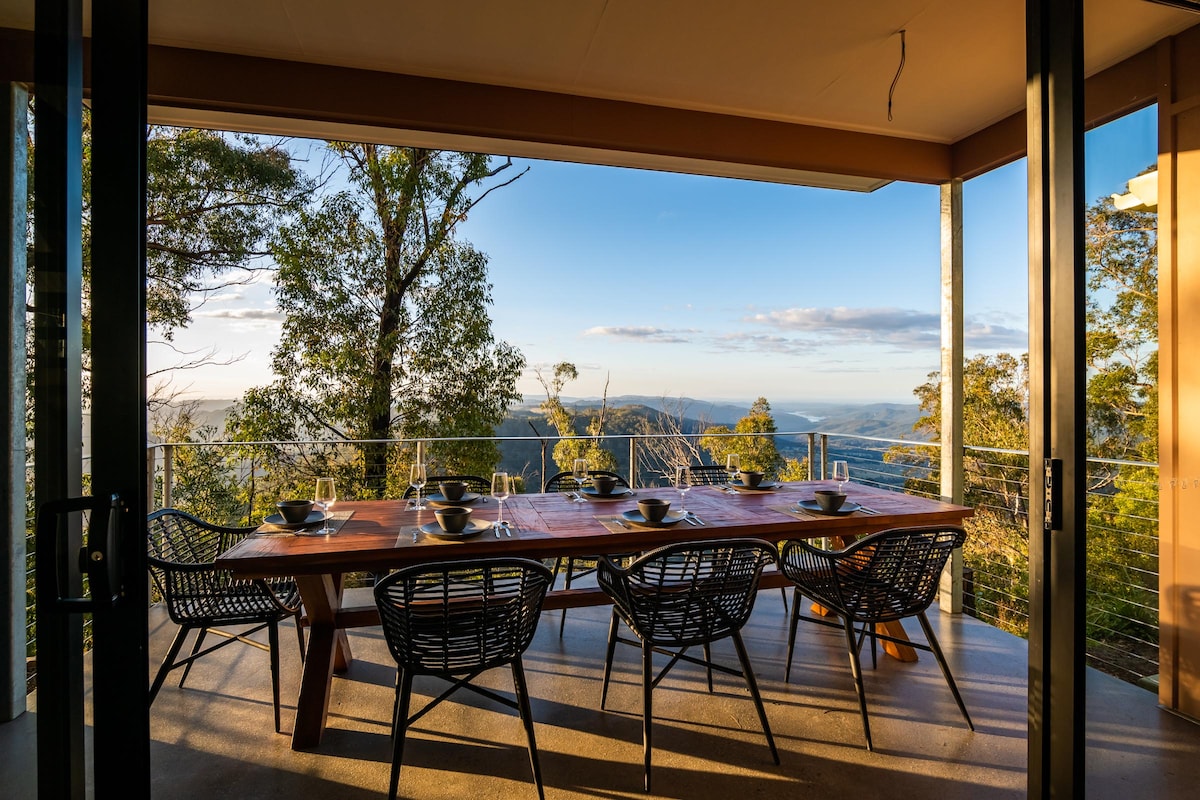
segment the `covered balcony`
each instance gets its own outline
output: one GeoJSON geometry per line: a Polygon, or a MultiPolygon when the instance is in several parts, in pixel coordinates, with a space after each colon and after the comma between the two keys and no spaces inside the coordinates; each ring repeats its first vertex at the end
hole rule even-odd
{"type": "MultiPolygon", "coordinates": [[[[5,576],[23,576],[24,470],[24,238],[13,220],[23,220],[24,110],[31,86],[37,96],[34,493],[37,504],[82,494],[79,123],[85,98],[93,107],[95,153],[91,354],[93,414],[107,423],[96,433],[92,494],[119,497],[113,549],[88,544],[93,589],[108,577],[115,595],[95,607],[96,647],[84,665],[78,623],[39,593],[39,692],[27,713],[19,632],[1,641],[5,752],[32,766],[30,727],[36,727],[39,795],[78,798],[93,780],[98,795],[203,796],[231,787],[256,795],[311,791],[375,797],[385,784],[390,666],[378,635],[354,633],[361,660],[334,685],[333,734],[319,749],[298,754],[271,733],[269,690],[252,651],[200,662],[184,690],[166,689],[150,713],[141,663],[163,653],[170,626],[149,606],[145,583],[146,441],[144,139],[147,122],[552,158],[867,191],[892,180],[941,186],[943,336],[939,498],[961,501],[963,328],[962,181],[1024,156],[1029,163],[1030,421],[1029,571],[1030,643],[956,614],[937,617],[978,731],[963,729],[928,658],[908,666],[884,661],[867,675],[880,753],[862,749],[841,652],[823,631],[802,631],[800,672],[788,686],[780,680],[785,626],[777,593],[764,591],[747,633],[783,750],[777,771],[766,758],[738,689],[721,685],[715,703],[682,671],[664,688],[663,715],[661,796],[697,797],[810,788],[820,794],[876,788],[906,796],[1186,796],[1195,779],[1199,694],[1200,626],[1194,612],[1199,438],[1188,412],[1200,399],[1200,378],[1185,346],[1197,334],[1198,170],[1200,34],[1192,0],[1031,0],[1022,8],[945,1],[830,5],[781,2],[713,7],[673,3],[366,4],[358,15],[305,3],[226,4],[215,10],[172,1],[96,3],[85,20],[83,3],[35,0],[0,14],[0,77],[5,81],[5,262],[13,299],[7,318],[9,468],[5,576]],[[1086,457],[1078,428],[1084,416],[1082,185],[1084,128],[1155,103],[1159,119],[1161,675],[1157,695],[1085,669],[1086,457]],[[913,110],[898,124],[886,119],[899,97],[913,110]]],[[[606,611],[573,611],[563,640],[544,625],[529,656],[549,792],[584,796],[638,794],[636,716],[596,711],[596,678],[606,611]]],[[[506,715],[450,706],[417,738],[402,786],[412,796],[512,795],[527,789],[518,729],[506,715]]],[[[14,623],[24,617],[20,580],[12,580],[3,614],[14,623]]],[[[613,705],[630,709],[631,670],[624,664],[613,705]]],[[[950,569],[950,598],[960,597],[961,571],[950,569]]],[[[39,563],[39,592],[56,566],[39,563]]],[[[285,685],[298,666],[285,656],[285,685]]]]}

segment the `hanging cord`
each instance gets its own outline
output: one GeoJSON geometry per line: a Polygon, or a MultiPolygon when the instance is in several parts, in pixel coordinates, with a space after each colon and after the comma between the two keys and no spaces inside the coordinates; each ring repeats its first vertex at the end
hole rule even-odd
{"type": "Polygon", "coordinates": [[[899,65],[888,92],[888,122],[893,120],[892,106],[895,89],[905,65],[906,55],[906,30],[902,28],[899,32],[901,41],[901,52],[899,65]]]}

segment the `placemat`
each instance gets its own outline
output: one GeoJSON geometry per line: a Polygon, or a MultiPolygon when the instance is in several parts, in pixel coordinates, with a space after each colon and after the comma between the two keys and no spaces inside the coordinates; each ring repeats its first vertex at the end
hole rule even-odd
{"type": "MultiPolygon", "coordinates": [[[[774,505],[768,506],[769,509],[783,513],[797,519],[806,520],[822,520],[834,518],[837,515],[825,515],[803,509],[793,504],[794,505],[774,505]]],[[[861,512],[855,511],[856,514],[861,512]]]]}
{"type": "Polygon", "coordinates": [[[255,535],[263,536],[267,535],[280,536],[294,535],[299,536],[315,536],[334,535],[339,532],[342,527],[353,515],[355,511],[333,511],[328,516],[328,523],[333,533],[327,534],[322,532],[323,524],[306,529],[294,530],[276,525],[263,523],[256,531],[255,535]]]}
{"type": "Polygon", "coordinates": [[[604,526],[607,531],[614,533],[624,533],[632,531],[635,526],[628,522],[618,515],[597,515],[593,517],[604,526]]]}
{"type": "MultiPolygon", "coordinates": [[[[396,546],[421,544],[442,545],[455,545],[465,541],[477,541],[482,540],[503,541],[523,538],[522,533],[522,528],[515,523],[510,523],[507,532],[502,532],[498,539],[495,535],[494,529],[485,530],[473,536],[458,539],[444,538],[429,534],[416,525],[405,525],[401,528],[396,540],[396,546]]],[[[490,521],[483,521],[490,525],[490,521]]]]}

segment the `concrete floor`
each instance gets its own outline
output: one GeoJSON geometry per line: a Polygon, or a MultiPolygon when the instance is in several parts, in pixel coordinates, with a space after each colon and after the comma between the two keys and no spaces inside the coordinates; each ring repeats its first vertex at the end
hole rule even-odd
{"type": "MultiPolygon", "coordinates": [[[[701,669],[682,664],[655,690],[654,795],[663,798],[845,797],[849,796],[986,800],[1026,796],[1026,649],[1024,641],[969,618],[934,614],[933,620],[977,729],[968,731],[931,656],[909,665],[885,658],[865,675],[876,752],[865,751],[857,706],[839,631],[802,623],[790,685],[782,682],[787,622],[778,591],[763,592],[745,635],[783,763],[773,765],[744,683],[717,674],[715,695],[707,694],[701,669]]],[[[334,681],[327,732],[321,745],[311,752],[292,752],[288,735],[274,734],[266,653],[234,645],[197,663],[184,690],[167,683],[152,708],[153,797],[158,798],[378,798],[386,794],[390,749],[388,737],[394,670],[379,630],[366,628],[351,635],[356,662],[334,681]]],[[[638,653],[619,647],[607,712],[598,707],[608,608],[569,611],[565,636],[558,638],[558,612],[547,613],[526,661],[547,799],[647,797],[642,788],[638,653]]],[[[1098,673],[1088,672],[1088,798],[1195,798],[1200,781],[1200,727],[1160,710],[1154,694],[1098,673]]],[[[411,798],[535,798],[522,729],[514,713],[470,693],[461,693],[416,723],[407,743],[399,794],[411,798]]],[[[35,798],[32,754],[36,711],[0,726],[5,798],[35,798]]],[[[175,629],[157,609],[152,612],[151,653],[156,667],[175,629]]],[[[285,698],[298,681],[299,660],[290,630],[282,638],[285,698]]],[[[485,683],[510,690],[510,672],[496,669],[485,683]]],[[[717,659],[737,663],[731,643],[715,646],[717,659]]],[[[416,687],[427,698],[441,690],[435,680],[416,687]]],[[[290,733],[292,705],[284,699],[283,726],[290,733]]]]}

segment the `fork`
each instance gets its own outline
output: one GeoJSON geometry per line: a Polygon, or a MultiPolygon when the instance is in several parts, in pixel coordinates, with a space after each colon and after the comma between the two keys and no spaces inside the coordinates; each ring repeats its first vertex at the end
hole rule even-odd
{"type": "Polygon", "coordinates": [[[696,515],[694,512],[688,511],[690,512],[686,512],[685,521],[688,521],[697,526],[705,526],[707,523],[696,515]]]}

